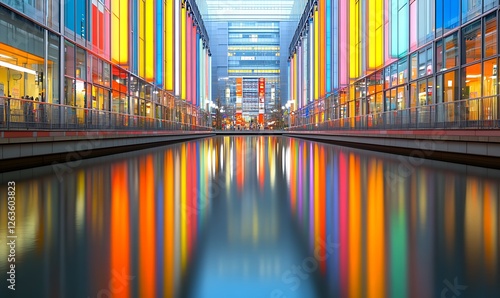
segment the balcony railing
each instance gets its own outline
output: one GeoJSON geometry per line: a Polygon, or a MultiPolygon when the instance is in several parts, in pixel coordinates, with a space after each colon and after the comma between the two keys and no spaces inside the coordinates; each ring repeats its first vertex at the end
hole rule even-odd
{"type": "Polygon", "coordinates": [[[350,130],[357,129],[361,130],[380,129],[400,129],[404,130],[417,129],[458,129],[462,128],[477,129],[496,129],[500,128],[500,122],[497,97],[491,98],[472,99],[421,106],[400,110],[395,110],[343,118],[338,117],[340,114],[340,107],[336,106],[323,110],[317,107],[307,107],[295,112],[290,130],[350,130]]]}
{"type": "MultiPolygon", "coordinates": [[[[0,130],[41,129],[44,130],[149,130],[194,131],[209,131],[213,129],[207,126],[190,123],[186,123],[144,116],[140,116],[101,110],[76,107],[64,105],[47,103],[23,99],[4,97],[0,97],[0,130]]],[[[192,115],[184,115],[188,118],[194,119],[192,115]]],[[[205,122],[209,123],[207,117],[205,122]]]]}

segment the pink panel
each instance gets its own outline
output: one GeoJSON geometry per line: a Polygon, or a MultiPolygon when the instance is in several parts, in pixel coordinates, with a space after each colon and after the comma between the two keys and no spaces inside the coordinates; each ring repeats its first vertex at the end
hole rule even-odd
{"type": "Polygon", "coordinates": [[[349,77],[348,79],[349,71],[349,67],[348,63],[349,59],[349,46],[348,42],[347,35],[349,31],[348,22],[348,1],[339,1],[339,55],[339,80],[340,86],[345,86],[349,84],[349,77]]]}

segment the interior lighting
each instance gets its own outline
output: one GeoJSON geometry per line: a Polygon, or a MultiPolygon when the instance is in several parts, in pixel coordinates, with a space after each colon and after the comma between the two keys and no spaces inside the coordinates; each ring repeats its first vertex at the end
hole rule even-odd
{"type": "Polygon", "coordinates": [[[23,67],[19,66],[9,63],[2,61],[0,61],[0,66],[1,66],[15,70],[22,72],[28,73],[34,75],[36,75],[36,71],[23,67]]]}

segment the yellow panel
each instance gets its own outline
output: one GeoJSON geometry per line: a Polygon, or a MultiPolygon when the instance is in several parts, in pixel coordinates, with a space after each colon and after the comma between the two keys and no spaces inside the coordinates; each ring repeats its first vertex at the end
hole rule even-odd
{"type": "Polygon", "coordinates": [[[120,56],[119,61],[121,65],[128,65],[128,43],[129,29],[128,25],[129,21],[128,10],[128,1],[120,1],[120,13],[119,17],[120,29],[120,50],[119,48],[120,56]]]}
{"type": "Polygon", "coordinates": [[[118,62],[120,59],[120,29],[119,31],[120,26],[120,22],[118,16],[114,14],[113,13],[111,17],[112,21],[112,25],[111,23],[112,28],[112,32],[111,36],[112,40],[112,44],[111,49],[112,49],[111,58],[114,61],[118,62]]]}
{"type": "Polygon", "coordinates": [[[154,22],[155,24],[154,0],[146,0],[146,5],[145,9],[147,18],[146,17],[145,31],[146,29],[145,36],[146,34],[145,45],[145,54],[146,52],[145,61],[146,66],[145,69],[146,79],[150,80],[154,79],[155,69],[155,40],[154,35],[155,37],[155,33],[154,22]]]}
{"type": "Polygon", "coordinates": [[[187,70],[186,53],[186,44],[187,40],[186,35],[187,34],[186,29],[186,9],[182,7],[181,12],[181,99],[186,100],[187,90],[186,74],[187,70]]]}
{"type": "Polygon", "coordinates": [[[138,73],[141,78],[145,78],[145,44],[144,46],[145,40],[145,6],[144,1],[140,0],[139,3],[139,22],[138,26],[139,32],[139,50],[138,48],[139,58],[138,64],[139,68],[139,73],[138,73]]]}
{"type": "Polygon", "coordinates": [[[166,61],[165,74],[165,86],[167,90],[171,91],[174,87],[174,22],[173,24],[174,16],[174,7],[172,1],[166,1],[166,9],[165,30],[166,34],[165,39],[165,57],[166,61]]]}
{"type": "Polygon", "coordinates": [[[319,80],[320,82],[319,73],[319,69],[320,67],[319,62],[320,58],[319,53],[319,15],[317,9],[314,13],[314,17],[313,21],[314,25],[314,100],[317,100],[319,97],[319,80]]]}
{"type": "Polygon", "coordinates": [[[368,11],[368,36],[368,67],[371,69],[375,69],[383,64],[383,9],[382,11],[383,4],[383,0],[369,0],[368,11]]]}

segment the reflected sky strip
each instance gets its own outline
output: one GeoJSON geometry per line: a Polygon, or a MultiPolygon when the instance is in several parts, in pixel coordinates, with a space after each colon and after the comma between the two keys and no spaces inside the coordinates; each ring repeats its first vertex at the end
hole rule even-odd
{"type": "MultiPolygon", "coordinates": [[[[165,174],[165,170],[160,174],[161,167],[155,167],[153,172],[154,176],[154,181],[156,185],[155,199],[156,203],[155,210],[156,214],[155,215],[156,220],[155,224],[156,228],[156,250],[157,254],[156,259],[156,278],[158,282],[156,284],[156,292],[159,297],[164,296],[163,289],[163,284],[165,269],[163,265],[165,262],[163,253],[166,249],[165,234],[164,223],[166,220],[165,215],[166,203],[166,193],[164,181],[162,178],[165,174]]],[[[164,160],[163,156],[158,154],[154,158],[154,165],[159,165],[164,164],[164,160]]]]}
{"type": "MultiPolygon", "coordinates": [[[[129,205],[128,188],[127,165],[125,162],[113,165],[111,168],[111,208],[110,247],[110,268],[109,276],[114,278],[116,274],[122,274],[131,275],[130,260],[130,239],[129,205]]],[[[121,283],[113,294],[113,297],[120,298],[125,298],[130,297],[130,283],[121,283]]]]}
{"type": "Polygon", "coordinates": [[[139,233],[139,292],[141,297],[156,297],[155,258],[156,254],[155,249],[155,215],[154,190],[153,156],[150,154],[140,159],[139,196],[139,222],[140,226],[139,233]]]}
{"type": "Polygon", "coordinates": [[[173,155],[172,150],[165,151],[164,166],[164,176],[163,174],[165,188],[164,191],[164,215],[164,242],[164,259],[163,266],[164,270],[163,289],[163,297],[173,297],[175,292],[174,289],[174,261],[175,257],[174,252],[174,231],[175,227],[174,216],[175,202],[174,191],[175,187],[174,182],[173,155]]]}

